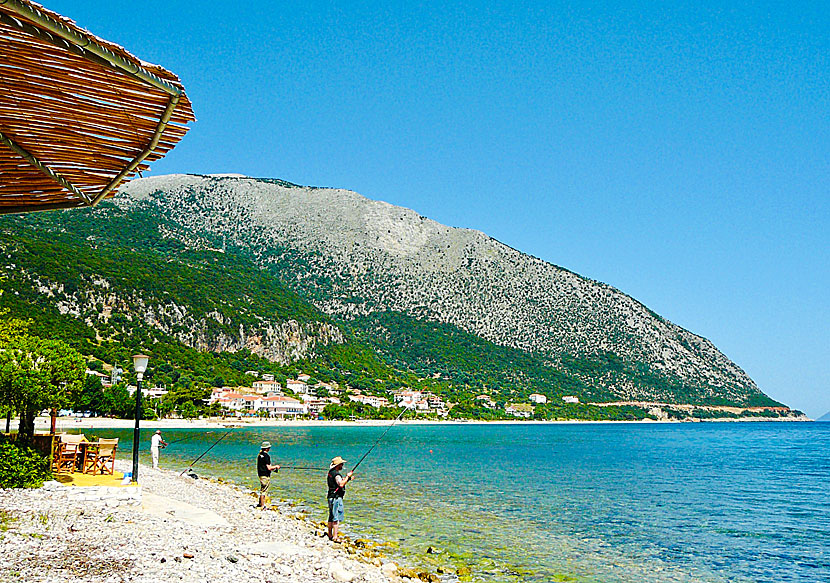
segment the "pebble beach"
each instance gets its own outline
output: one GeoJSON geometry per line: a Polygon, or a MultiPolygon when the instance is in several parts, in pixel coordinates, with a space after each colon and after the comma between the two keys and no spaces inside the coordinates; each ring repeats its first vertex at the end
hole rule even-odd
{"type": "MultiPolygon", "coordinates": [[[[0,490],[0,582],[62,582],[71,581],[96,583],[205,581],[210,582],[319,582],[324,581],[381,583],[417,580],[420,574],[402,568],[383,556],[383,545],[363,539],[334,544],[322,535],[322,528],[288,505],[263,511],[255,508],[255,494],[228,483],[182,476],[175,472],[140,466],[141,500],[126,495],[104,500],[77,491],[82,490],[51,481],[38,489],[0,490]]],[[[422,573],[420,579],[439,581],[438,575],[422,573]]],[[[116,470],[129,470],[125,462],[116,470]]]]}

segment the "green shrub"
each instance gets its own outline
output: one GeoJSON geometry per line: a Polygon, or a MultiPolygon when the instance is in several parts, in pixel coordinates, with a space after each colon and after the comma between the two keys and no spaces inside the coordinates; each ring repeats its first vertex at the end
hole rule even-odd
{"type": "Polygon", "coordinates": [[[0,488],[28,488],[39,487],[52,476],[48,458],[33,449],[21,449],[11,443],[0,444],[0,488]]]}

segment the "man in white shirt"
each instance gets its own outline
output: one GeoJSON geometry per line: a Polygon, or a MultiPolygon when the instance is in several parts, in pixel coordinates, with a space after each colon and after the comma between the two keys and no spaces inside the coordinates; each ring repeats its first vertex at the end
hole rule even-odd
{"type": "Polygon", "coordinates": [[[163,440],[160,430],[156,430],[155,434],[151,437],[151,450],[153,466],[154,469],[158,469],[159,455],[160,448],[162,448],[168,445],[166,441],[163,440]]]}

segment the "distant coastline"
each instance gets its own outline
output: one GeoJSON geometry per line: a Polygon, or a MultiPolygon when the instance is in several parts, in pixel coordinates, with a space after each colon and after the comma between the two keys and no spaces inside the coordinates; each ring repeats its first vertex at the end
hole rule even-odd
{"type": "MultiPolygon", "coordinates": [[[[388,426],[393,420],[372,419],[368,420],[312,420],[234,419],[206,418],[208,419],[178,419],[142,420],[141,427],[147,429],[206,429],[229,428],[291,427],[305,427],[388,426]]],[[[734,419],[724,418],[689,421],[666,420],[658,421],[649,419],[632,421],[551,420],[495,420],[491,421],[473,420],[400,420],[399,425],[540,425],[563,424],[682,424],[704,422],[815,422],[806,417],[764,418],[750,417],[734,419]]],[[[58,417],[55,428],[59,432],[71,432],[76,429],[128,429],[134,427],[134,420],[102,417],[76,418],[72,417],[58,417]]],[[[37,417],[35,425],[37,431],[49,430],[50,417],[37,417]]],[[[16,428],[17,422],[12,420],[12,431],[16,428]]]]}

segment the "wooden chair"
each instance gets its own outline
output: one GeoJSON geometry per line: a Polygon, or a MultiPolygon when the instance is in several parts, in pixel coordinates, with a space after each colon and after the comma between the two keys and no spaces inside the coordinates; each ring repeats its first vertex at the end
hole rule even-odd
{"type": "Polygon", "coordinates": [[[87,447],[86,455],[84,459],[83,468],[83,473],[99,474],[97,473],[114,475],[114,467],[115,455],[117,448],[118,438],[113,439],[100,439],[94,447],[87,447]]]}
{"type": "Polygon", "coordinates": [[[67,470],[70,473],[74,472],[78,466],[78,457],[81,452],[81,448],[80,444],[87,440],[83,434],[73,435],[63,433],[60,437],[60,441],[55,462],[55,472],[60,473],[67,470]]]}

